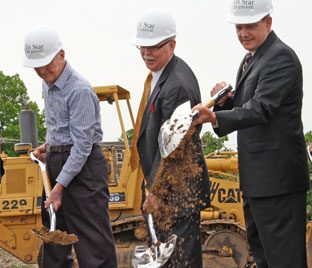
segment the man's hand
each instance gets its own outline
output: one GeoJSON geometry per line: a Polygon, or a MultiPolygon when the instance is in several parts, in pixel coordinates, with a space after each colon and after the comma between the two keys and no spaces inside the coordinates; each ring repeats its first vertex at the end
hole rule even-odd
{"type": "MultiPolygon", "coordinates": [[[[228,85],[224,82],[219,82],[221,83],[217,83],[213,88],[210,93],[211,93],[211,97],[212,97],[216,94],[226,86],[228,85]]],[[[217,104],[222,106],[227,99],[227,98],[232,96],[232,91],[229,92],[229,93],[220,100],[219,100],[217,104]]]]}
{"type": "Polygon", "coordinates": [[[42,162],[46,162],[45,161],[44,155],[46,151],[46,144],[42,144],[39,148],[38,146],[33,153],[34,156],[42,162]]]}
{"type": "Polygon", "coordinates": [[[199,114],[199,117],[195,120],[194,121],[195,124],[200,124],[204,123],[209,122],[213,124],[216,124],[216,114],[209,109],[203,106],[201,105],[203,104],[199,104],[195,106],[194,106],[192,110],[192,111],[197,110],[198,110],[199,114]]]}
{"type": "Polygon", "coordinates": [[[49,196],[48,200],[47,200],[44,202],[46,210],[49,206],[52,202],[55,211],[57,211],[61,205],[62,203],[62,195],[64,187],[64,186],[59,183],[57,183],[52,190],[49,196]]]}
{"type": "Polygon", "coordinates": [[[159,203],[157,198],[154,194],[150,193],[146,195],[145,203],[144,201],[143,206],[143,210],[148,212],[149,213],[153,213],[154,211],[159,209],[159,203]]]}

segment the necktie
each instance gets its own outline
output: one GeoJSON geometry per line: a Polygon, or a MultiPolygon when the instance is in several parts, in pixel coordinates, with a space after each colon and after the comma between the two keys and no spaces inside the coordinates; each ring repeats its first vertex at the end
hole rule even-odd
{"type": "Polygon", "coordinates": [[[244,72],[252,56],[251,53],[249,53],[245,56],[245,60],[242,67],[242,71],[244,72]]]}
{"type": "Polygon", "coordinates": [[[134,171],[139,165],[139,156],[137,148],[137,141],[139,133],[141,123],[145,108],[148,98],[151,86],[152,76],[152,72],[150,71],[147,77],[144,85],[144,89],[141,100],[137,116],[134,132],[132,143],[132,147],[131,151],[130,162],[132,171],[134,171]]]}

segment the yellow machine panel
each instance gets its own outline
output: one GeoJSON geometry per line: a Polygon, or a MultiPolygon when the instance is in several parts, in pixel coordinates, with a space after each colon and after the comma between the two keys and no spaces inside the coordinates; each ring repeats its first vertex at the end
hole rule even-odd
{"type": "Polygon", "coordinates": [[[0,185],[0,246],[8,251],[26,263],[34,263],[36,262],[41,240],[31,232],[32,228],[41,226],[41,209],[40,209],[42,189],[42,179],[39,170],[26,154],[19,157],[8,157],[5,155],[1,155],[4,163],[5,174],[0,185]]]}

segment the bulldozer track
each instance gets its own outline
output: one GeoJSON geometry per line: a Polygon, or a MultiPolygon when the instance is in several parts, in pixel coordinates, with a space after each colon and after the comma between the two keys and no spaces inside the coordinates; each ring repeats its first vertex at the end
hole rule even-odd
{"type": "Polygon", "coordinates": [[[205,221],[201,222],[202,237],[203,243],[203,252],[218,251],[220,257],[225,254],[224,251],[232,255],[236,263],[238,268],[248,268],[254,267],[255,263],[247,240],[245,227],[238,223],[230,220],[226,220],[220,219],[221,220],[205,221]]]}
{"type": "Polygon", "coordinates": [[[120,233],[126,231],[134,230],[139,227],[144,227],[145,225],[144,219],[143,216],[135,216],[137,217],[132,217],[114,221],[115,222],[111,222],[112,229],[114,234],[120,233]]]}

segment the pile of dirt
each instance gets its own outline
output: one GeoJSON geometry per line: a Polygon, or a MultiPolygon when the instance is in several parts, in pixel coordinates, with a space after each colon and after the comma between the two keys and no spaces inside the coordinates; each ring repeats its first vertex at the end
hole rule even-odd
{"type": "Polygon", "coordinates": [[[68,234],[67,232],[63,232],[59,230],[57,230],[53,232],[49,232],[49,229],[44,226],[40,229],[33,228],[32,231],[41,238],[44,242],[49,243],[56,245],[68,245],[76,243],[79,241],[78,237],[74,234],[68,234]]]}

